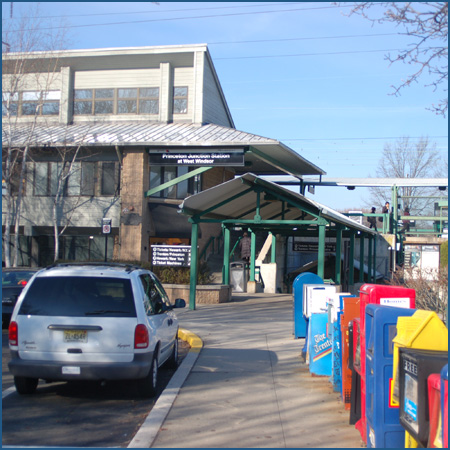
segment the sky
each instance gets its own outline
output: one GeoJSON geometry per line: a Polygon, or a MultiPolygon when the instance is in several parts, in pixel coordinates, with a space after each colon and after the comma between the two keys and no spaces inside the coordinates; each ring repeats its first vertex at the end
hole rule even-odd
{"type": "MultiPolygon", "coordinates": [[[[402,83],[415,67],[401,62],[390,64],[386,55],[396,56],[398,50],[408,48],[415,40],[405,34],[405,29],[388,23],[377,24],[357,15],[349,15],[352,3],[306,2],[41,2],[39,15],[56,27],[63,20],[70,42],[66,49],[82,49],[170,45],[207,44],[236,129],[278,140],[326,172],[325,177],[363,178],[375,177],[385,144],[393,145],[405,136],[414,142],[425,136],[434,144],[443,161],[448,159],[448,120],[428,110],[447,94],[426,85],[432,80],[426,72],[417,83],[401,90],[399,95],[394,95],[394,88],[402,83]]],[[[350,209],[358,210],[367,205],[369,191],[363,187],[352,191],[342,188],[319,187],[310,198],[338,210],[350,209]]],[[[17,20],[37,4],[24,2],[13,3],[11,19],[11,2],[2,2],[2,22],[17,20]]]]}

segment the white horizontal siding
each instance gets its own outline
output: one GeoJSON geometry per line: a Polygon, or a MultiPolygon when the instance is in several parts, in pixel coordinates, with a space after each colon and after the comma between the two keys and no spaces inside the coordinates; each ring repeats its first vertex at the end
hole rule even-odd
{"type": "Polygon", "coordinates": [[[15,89],[15,92],[20,91],[27,91],[25,90],[34,91],[61,90],[62,82],[61,74],[58,72],[46,74],[34,74],[24,75],[19,77],[12,75],[2,74],[2,91],[7,92],[11,91],[11,84],[19,81],[18,85],[15,89]]]}
{"type": "MultiPolygon", "coordinates": [[[[67,197],[65,200],[65,210],[71,209],[71,205],[75,208],[71,216],[71,226],[84,227],[100,227],[104,216],[104,211],[108,209],[108,217],[112,219],[112,227],[118,227],[120,219],[120,201],[118,198],[106,197],[94,197],[91,199],[87,197],[67,197]],[[82,201],[86,198],[87,201],[82,201]]],[[[25,196],[23,200],[21,217],[28,220],[22,219],[20,225],[43,226],[53,226],[52,219],[52,214],[53,198],[49,197],[37,197],[25,196]]],[[[61,221],[60,226],[66,225],[61,221]]],[[[5,210],[1,212],[5,213],[5,210]]]]}
{"type": "Polygon", "coordinates": [[[203,114],[203,121],[206,123],[212,123],[228,127],[232,126],[228,117],[227,112],[214,77],[208,62],[205,61],[204,77],[203,114]]]}
{"type": "Polygon", "coordinates": [[[96,70],[75,72],[75,78],[74,85],[75,89],[102,88],[121,88],[144,87],[160,87],[160,69],[137,69],[135,70],[96,70]]]}

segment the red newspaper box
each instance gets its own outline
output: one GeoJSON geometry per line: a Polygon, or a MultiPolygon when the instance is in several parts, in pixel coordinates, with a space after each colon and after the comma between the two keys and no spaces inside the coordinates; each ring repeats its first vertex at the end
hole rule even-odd
{"type": "Polygon", "coordinates": [[[394,307],[409,308],[415,308],[415,290],[406,288],[399,286],[368,284],[364,284],[359,291],[360,295],[360,353],[361,369],[360,373],[361,377],[361,419],[356,422],[355,426],[359,431],[364,442],[367,443],[366,428],[366,390],[365,367],[366,350],[365,333],[365,308],[367,304],[376,304],[394,307]]]}

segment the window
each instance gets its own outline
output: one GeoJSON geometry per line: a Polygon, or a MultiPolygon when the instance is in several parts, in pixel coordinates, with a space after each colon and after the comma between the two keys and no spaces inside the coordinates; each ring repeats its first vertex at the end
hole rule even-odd
{"type": "Polygon", "coordinates": [[[180,114],[186,114],[188,106],[188,87],[174,87],[173,96],[173,113],[180,114]]]}
{"type": "Polygon", "coordinates": [[[149,275],[141,275],[140,278],[145,294],[144,300],[144,307],[147,315],[155,314],[159,314],[169,309],[170,307],[170,303],[166,294],[163,288],[157,279],[152,277],[149,275]]]}
{"type": "MultiPolygon", "coordinates": [[[[201,191],[201,175],[197,175],[179,183],[153,195],[156,197],[169,198],[183,199],[190,195],[195,194],[201,191]]],[[[152,166],[150,169],[150,189],[155,188],[169,181],[186,174],[194,169],[184,166],[152,166]]]]}
{"type": "Polygon", "coordinates": [[[2,117],[8,116],[8,112],[11,116],[17,116],[18,112],[19,102],[19,94],[17,93],[11,94],[7,92],[2,92],[2,117]]]}
{"type": "Polygon", "coordinates": [[[111,196],[115,195],[116,191],[118,187],[118,172],[116,168],[116,163],[112,162],[104,162],[100,164],[102,164],[101,180],[101,190],[100,195],[111,196]]]}
{"type": "Polygon", "coordinates": [[[80,115],[122,114],[159,114],[159,88],[119,88],[117,89],[76,89],[74,92],[74,115],[80,115]]]}
{"type": "MultiPolygon", "coordinates": [[[[75,162],[72,166],[72,170],[69,176],[63,180],[62,196],[92,196],[97,195],[114,196],[118,190],[119,186],[119,165],[115,162],[100,162],[98,163],[81,161],[83,162],[75,162]],[[99,186],[96,178],[97,166],[100,170],[100,181],[99,186]]],[[[60,162],[36,162],[34,165],[34,196],[56,196],[58,189],[58,183],[61,178],[66,176],[70,166],[69,162],[64,165],[60,162]]]]}
{"type": "Polygon", "coordinates": [[[95,163],[91,162],[81,162],[81,181],[80,192],[82,196],[94,196],[95,192],[94,190],[95,182],[95,163]]]}
{"type": "Polygon", "coordinates": [[[48,196],[49,194],[50,185],[49,183],[50,163],[46,162],[38,162],[34,164],[34,196],[48,196]]]}
{"type": "Polygon", "coordinates": [[[60,91],[49,91],[45,92],[41,91],[25,91],[11,95],[8,93],[3,93],[2,106],[2,116],[7,116],[8,112],[9,112],[11,116],[16,116],[19,114],[22,116],[33,116],[38,115],[42,116],[57,115],[59,114],[60,101],[60,91]]]}

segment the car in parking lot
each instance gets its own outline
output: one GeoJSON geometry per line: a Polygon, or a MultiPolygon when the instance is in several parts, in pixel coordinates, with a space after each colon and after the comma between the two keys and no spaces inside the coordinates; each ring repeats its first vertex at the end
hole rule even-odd
{"type": "Polygon", "coordinates": [[[39,268],[31,268],[15,267],[13,268],[2,268],[2,327],[6,328],[9,324],[10,318],[16,302],[19,295],[30,279],[37,271],[42,270],[39,268]]]}
{"type": "Polygon", "coordinates": [[[40,378],[48,382],[57,381],[94,380],[100,381],[117,380],[135,380],[139,394],[145,397],[152,397],[156,393],[159,367],[164,363],[176,367],[178,358],[178,321],[173,309],[185,307],[184,299],[177,299],[173,306],[157,277],[150,271],[135,265],[104,263],[55,264],[42,270],[29,282],[20,295],[13,312],[9,328],[9,344],[11,352],[10,371],[13,375],[18,394],[32,394],[36,389],[40,378]]]}

